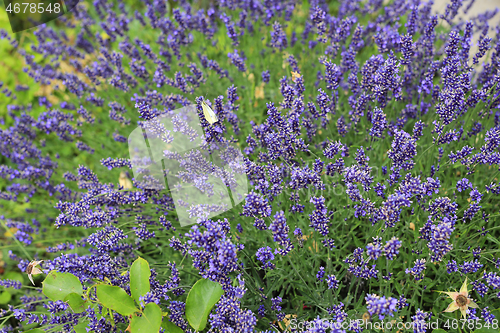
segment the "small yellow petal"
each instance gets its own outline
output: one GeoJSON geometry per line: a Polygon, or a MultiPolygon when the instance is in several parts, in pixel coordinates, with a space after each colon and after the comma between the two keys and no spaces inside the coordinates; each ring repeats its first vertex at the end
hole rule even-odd
{"type": "Polygon", "coordinates": [[[460,293],[466,293],[464,294],[467,298],[468,291],[467,290],[467,276],[460,290],[460,293]]]}
{"type": "Polygon", "coordinates": [[[459,294],[458,292],[451,292],[439,291],[437,292],[443,293],[448,295],[451,299],[456,300],[456,299],[459,294]]]}
{"type": "Polygon", "coordinates": [[[291,72],[292,76],[292,81],[294,82],[298,81],[296,80],[302,76],[297,72],[293,71],[291,72]]]}
{"type": "Polygon", "coordinates": [[[459,307],[458,305],[454,300],[453,302],[449,304],[449,306],[442,312],[451,312],[455,311],[460,308],[459,307]]]}
{"type": "Polygon", "coordinates": [[[35,285],[31,274],[28,274],[29,280],[33,283],[31,284],[35,285]]]}
{"type": "Polygon", "coordinates": [[[461,307],[460,311],[463,318],[466,318],[466,309],[467,311],[466,307],[462,308],[461,307]]]}
{"type": "Polygon", "coordinates": [[[32,270],[31,275],[43,274],[43,271],[37,267],[33,267],[32,270]]]}
{"type": "Polygon", "coordinates": [[[479,307],[474,301],[470,300],[468,301],[470,301],[468,305],[469,307],[474,308],[479,308],[479,307]]]}

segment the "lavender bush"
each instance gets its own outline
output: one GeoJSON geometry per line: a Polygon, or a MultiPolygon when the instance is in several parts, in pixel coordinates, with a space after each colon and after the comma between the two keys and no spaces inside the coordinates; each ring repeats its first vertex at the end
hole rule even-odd
{"type": "MultiPolygon", "coordinates": [[[[3,115],[0,133],[2,213],[0,303],[0,332],[143,332],[148,322],[162,332],[361,332],[380,331],[369,325],[385,323],[384,331],[440,332],[498,332],[500,294],[498,205],[500,160],[500,29],[487,23],[498,11],[487,12],[465,22],[456,19],[457,14],[468,10],[474,1],[451,0],[443,14],[432,13],[432,1],[408,0],[343,0],[338,2],[285,0],[196,2],[155,0],[142,2],[98,0],[80,3],[70,14],[31,31],[13,35],[1,29],[0,47],[13,64],[1,82],[0,109],[3,115]],[[241,148],[250,189],[243,202],[213,218],[199,206],[195,225],[180,226],[171,192],[178,188],[152,189],[152,178],[133,178],[127,135],[149,121],[195,103],[206,146],[230,144],[241,148]],[[33,275],[34,288],[24,273],[32,260],[40,260],[44,274],[33,275]],[[204,117],[202,103],[209,105],[219,120],[212,124],[204,117]],[[472,34],[480,34],[477,50],[473,51],[472,34]]],[[[196,170],[217,173],[215,162],[190,157],[186,173],[172,176],[189,178],[198,189],[212,187],[196,170]]],[[[166,150],[163,158],[181,161],[180,155],[166,150]]]]}

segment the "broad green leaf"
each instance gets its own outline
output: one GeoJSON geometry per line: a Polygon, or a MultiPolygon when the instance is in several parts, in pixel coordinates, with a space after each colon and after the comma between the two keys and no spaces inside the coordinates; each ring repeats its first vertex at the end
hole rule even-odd
{"type": "Polygon", "coordinates": [[[161,327],[165,329],[165,333],[183,333],[183,330],[171,322],[166,318],[164,318],[162,323],[161,327]]]}
{"type": "Polygon", "coordinates": [[[96,291],[97,297],[102,304],[102,305],[115,311],[122,315],[127,316],[135,312],[140,311],[136,307],[133,299],[121,288],[117,286],[113,286],[101,284],[96,286],[96,291]]]}
{"type": "Polygon", "coordinates": [[[130,326],[131,330],[131,333],[148,333],[159,332],[162,322],[162,314],[161,310],[157,304],[153,303],[150,303],[145,306],[141,317],[135,316],[132,317],[130,326]]]}
{"type": "Polygon", "coordinates": [[[446,333],[446,331],[442,329],[435,329],[431,332],[434,333],[446,333]]]}
{"type": "Polygon", "coordinates": [[[497,239],[493,237],[489,234],[487,234],[486,237],[488,240],[493,242],[497,244],[498,245],[500,245],[500,241],[497,239]]]}
{"type": "Polygon", "coordinates": [[[12,296],[8,291],[4,291],[0,293],[0,304],[7,304],[11,300],[12,296]]]}
{"type": "Polygon", "coordinates": [[[218,301],[223,294],[223,291],[220,284],[206,279],[201,279],[194,284],[188,295],[186,302],[186,316],[189,323],[195,330],[201,331],[206,327],[208,316],[212,308],[218,301]]]}
{"type": "Polygon", "coordinates": [[[149,280],[151,273],[149,265],[147,261],[140,257],[135,260],[131,267],[130,272],[130,287],[131,293],[133,297],[139,305],[139,297],[144,295],[150,291],[150,284],[149,280]]]}
{"type": "Polygon", "coordinates": [[[45,333],[44,331],[38,328],[34,328],[36,329],[27,330],[29,331],[25,331],[22,333],[45,333]]]}
{"type": "Polygon", "coordinates": [[[77,325],[73,327],[74,331],[77,333],[88,333],[86,329],[89,323],[89,321],[85,321],[81,322],[77,325]]]}
{"type": "Polygon", "coordinates": [[[80,295],[76,293],[71,293],[65,297],[64,301],[68,303],[72,310],[76,313],[80,313],[84,311],[85,311],[87,302],[83,299],[82,299],[81,295],[80,295]]]}
{"type": "Polygon", "coordinates": [[[43,294],[53,301],[60,300],[64,300],[67,295],[74,293],[81,295],[83,294],[83,289],[81,284],[78,278],[74,275],[70,273],[64,273],[55,271],[51,271],[42,283],[43,285],[43,294]]]}

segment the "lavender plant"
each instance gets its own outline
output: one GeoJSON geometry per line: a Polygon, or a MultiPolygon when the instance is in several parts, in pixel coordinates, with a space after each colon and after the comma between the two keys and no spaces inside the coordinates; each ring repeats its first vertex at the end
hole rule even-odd
{"type": "MultiPolygon", "coordinates": [[[[484,13],[466,22],[455,19],[460,10],[468,10],[474,1],[451,0],[443,14],[432,13],[432,1],[408,0],[343,0],[338,2],[289,0],[196,2],[155,0],[139,2],[99,0],[79,3],[68,16],[16,36],[0,29],[0,46],[25,67],[0,85],[2,118],[0,133],[2,224],[0,299],[0,332],[140,332],[146,328],[162,332],[326,332],[325,321],[331,332],[370,332],[369,323],[391,323],[387,331],[403,329],[420,333],[444,328],[448,331],[498,331],[500,273],[498,211],[500,152],[500,29],[487,23],[498,11],[484,13]],[[127,137],[136,128],[167,136],[155,119],[192,104],[196,106],[206,145],[236,145],[245,155],[242,167],[251,187],[243,202],[213,218],[198,218],[192,226],[180,225],[171,188],[158,188],[151,177],[133,177],[127,137]],[[34,275],[35,287],[30,285],[24,272],[32,260],[44,260],[41,265],[46,274],[34,275]],[[215,114],[208,122],[202,111],[208,105],[215,114]],[[479,34],[478,50],[472,52],[472,35],[479,34]],[[451,296],[458,312],[447,311],[451,300],[442,294],[451,296]],[[464,300],[451,289],[465,288],[464,300]],[[467,325],[457,319],[466,315],[467,325]],[[60,294],[49,290],[71,290],[60,294]]],[[[188,173],[169,176],[190,178],[197,187],[210,189],[210,182],[193,176],[199,168],[218,170],[213,162],[192,156],[185,160],[188,173]]],[[[195,216],[210,216],[209,205],[198,205],[195,216]]],[[[180,160],[179,154],[165,149],[164,159],[180,160]]]]}

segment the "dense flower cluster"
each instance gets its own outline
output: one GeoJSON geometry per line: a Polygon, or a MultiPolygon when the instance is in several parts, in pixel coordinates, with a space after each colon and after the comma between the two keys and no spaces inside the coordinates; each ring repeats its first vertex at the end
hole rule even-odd
{"type": "Polygon", "coordinates": [[[387,316],[394,316],[394,313],[397,309],[398,299],[392,298],[391,297],[387,298],[384,296],[381,297],[375,294],[370,294],[365,297],[369,314],[372,316],[377,314],[380,319],[384,319],[386,315],[387,316]]]}

